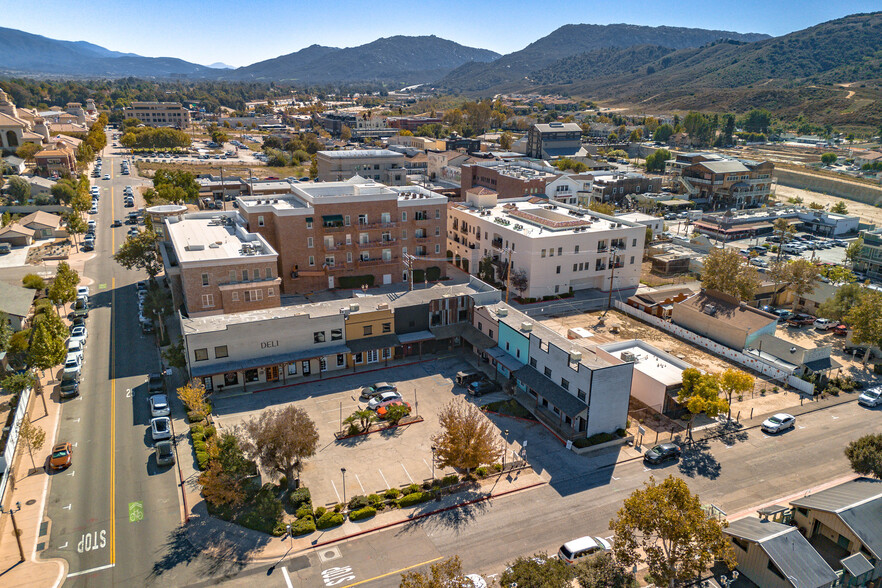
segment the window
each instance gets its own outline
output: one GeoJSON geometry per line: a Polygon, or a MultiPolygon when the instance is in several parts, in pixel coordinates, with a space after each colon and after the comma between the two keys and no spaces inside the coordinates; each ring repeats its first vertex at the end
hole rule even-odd
{"type": "Polygon", "coordinates": [[[560,274],[561,272],[561,266],[559,265],[557,266],[556,267],[556,274],[560,274]]]}
{"type": "Polygon", "coordinates": [[[347,234],[345,237],[345,241],[346,245],[351,245],[352,243],[352,238],[350,234],[347,234]]]}
{"type": "Polygon", "coordinates": [[[243,282],[247,282],[249,279],[249,272],[247,269],[243,269],[245,270],[242,270],[242,280],[243,282]]]}
{"type": "Polygon", "coordinates": [[[314,266],[315,264],[315,260],[314,256],[309,256],[308,259],[308,265],[310,266],[314,266]]]}
{"type": "Polygon", "coordinates": [[[265,279],[270,280],[273,278],[272,271],[271,267],[266,267],[265,270],[265,279]]]}
{"type": "Polygon", "coordinates": [[[435,219],[440,219],[440,209],[436,209],[435,212],[435,219]]]}
{"type": "Polygon", "coordinates": [[[264,227],[265,225],[264,220],[264,216],[258,216],[258,226],[260,227],[264,227]]]}
{"type": "Polygon", "coordinates": [[[382,332],[385,333],[390,333],[392,329],[391,328],[391,323],[386,322],[388,323],[382,323],[382,332]]]}
{"type": "Polygon", "coordinates": [[[307,218],[306,221],[306,228],[308,229],[312,229],[313,227],[313,219],[311,218],[307,218]]]}
{"type": "Polygon", "coordinates": [[[578,399],[584,401],[586,400],[586,396],[585,392],[580,389],[577,389],[577,395],[578,399]]]}
{"type": "Polygon", "coordinates": [[[342,340],[343,336],[343,330],[341,329],[332,329],[331,332],[331,340],[333,341],[342,340]]]}
{"type": "Polygon", "coordinates": [[[478,329],[480,332],[484,332],[482,330],[482,323],[479,321],[477,324],[478,329]]]}
{"type": "Polygon", "coordinates": [[[332,255],[326,255],[325,258],[325,265],[331,268],[335,267],[335,257],[332,255]]]}
{"type": "Polygon", "coordinates": [[[436,244],[435,247],[435,254],[440,254],[440,244],[436,244]]]}
{"type": "Polygon", "coordinates": [[[309,248],[313,248],[314,246],[314,242],[313,237],[308,237],[307,240],[307,247],[309,248]]]}
{"type": "Polygon", "coordinates": [[[363,356],[362,352],[358,352],[353,355],[353,359],[355,364],[362,364],[363,362],[363,356]]]}
{"type": "Polygon", "coordinates": [[[385,360],[390,358],[391,356],[390,349],[388,348],[383,348],[381,353],[381,357],[385,360]]]}
{"type": "Polygon", "coordinates": [[[323,331],[316,331],[318,332],[314,332],[314,343],[321,343],[325,342],[325,332],[323,331]]]}
{"type": "Polygon", "coordinates": [[[488,336],[491,338],[493,338],[493,331],[492,329],[488,329],[488,336]]]}
{"type": "Polygon", "coordinates": [[[546,256],[546,251],[547,250],[543,249],[541,251],[541,258],[545,258],[546,256]]]}
{"type": "Polygon", "coordinates": [[[333,236],[325,236],[323,240],[324,241],[324,245],[326,249],[333,249],[335,245],[334,238],[333,236]]]}
{"type": "Polygon", "coordinates": [[[372,325],[367,325],[363,326],[363,336],[368,336],[372,335],[372,325]]]}
{"type": "Polygon", "coordinates": [[[637,241],[637,240],[635,237],[632,241],[632,247],[636,247],[637,241]]]}
{"type": "Polygon", "coordinates": [[[579,263],[578,265],[578,269],[579,271],[583,271],[584,269],[584,263],[579,263]]]}
{"type": "Polygon", "coordinates": [[[558,256],[561,256],[562,254],[562,247],[559,247],[557,252],[558,256]]]}
{"type": "Polygon", "coordinates": [[[630,264],[633,265],[635,261],[635,257],[633,256],[631,256],[630,259],[630,264]]]}
{"type": "Polygon", "coordinates": [[[194,355],[195,361],[204,361],[209,359],[208,352],[207,348],[200,349],[194,349],[194,355]]]}
{"type": "Polygon", "coordinates": [[[237,279],[237,275],[235,270],[231,270],[229,274],[229,280],[231,283],[235,283],[237,279]]]}
{"type": "Polygon", "coordinates": [[[274,292],[274,288],[268,288],[267,292],[267,296],[269,297],[273,297],[275,296],[274,292]]]}
{"type": "Polygon", "coordinates": [[[561,387],[565,390],[569,390],[569,386],[570,384],[568,380],[562,378],[561,381],[561,387]]]}
{"type": "Polygon", "coordinates": [[[402,240],[407,239],[407,231],[406,229],[402,229],[401,236],[402,240]]]}
{"type": "Polygon", "coordinates": [[[390,213],[389,213],[383,212],[385,213],[381,213],[381,223],[386,224],[391,223],[391,217],[390,213]]]}
{"type": "Polygon", "coordinates": [[[740,538],[734,536],[730,536],[734,544],[747,553],[749,545],[748,542],[740,538]]]}
{"type": "Polygon", "coordinates": [[[209,308],[214,306],[213,294],[203,294],[202,297],[202,304],[203,308],[209,308]]]}
{"type": "Polygon", "coordinates": [[[202,280],[202,285],[204,286],[208,286],[209,284],[209,274],[204,272],[201,276],[202,280]]]}
{"type": "Polygon", "coordinates": [[[574,251],[575,254],[578,254],[580,249],[579,245],[576,245],[574,251]]]}
{"type": "Polygon", "coordinates": [[[360,225],[364,225],[368,224],[368,218],[367,214],[359,214],[358,217],[358,224],[360,225]]]}
{"type": "Polygon", "coordinates": [[[232,292],[231,299],[234,302],[238,302],[239,300],[239,293],[237,292],[232,292]]]}
{"type": "Polygon", "coordinates": [[[560,291],[560,287],[559,285],[555,285],[555,294],[559,293],[560,291]]]}
{"type": "Polygon", "coordinates": [[[216,346],[214,349],[216,358],[224,358],[228,357],[228,348],[225,344],[221,346],[216,346]]]}
{"type": "MultiPolygon", "coordinates": [[[[402,247],[402,255],[405,256],[406,256],[408,252],[407,247],[402,247]]],[[[385,250],[384,251],[385,253],[385,250]]]]}
{"type": "Polygon", "coordinates": [[[578,269],[578,264],[574,263],[573,266],[573,272],[576,272],[578,269]]]}
{"type": "Polygon", "coordinates": [[[369,237],[368,233],[360,233],[359,236],[359,243],[364,245],[369,243],[369,237]]]}
{"type": "Polygon", "coordinates": [[[544,369],[544,375],[550,378],[551,378],[552,374],[552,370],[550,368],[546,367],[544,369]]]}
{"type": "Polygon", "coordinates": [[[346,226],[350,226],[350,215],[345,215],[344,218],[344,225],[346,226]]]}
{"type": "Polygon", "coordinates": [[[535,358],[531,358],[529,364],[530,362],[530,366],[534,368],[537,368],[537,361],[535,358]]]}
{"type": "MultiPolygon", "coordinates": [[[[383,249],[382,252],[382,259],[385,261],[391,261],[391,249],[383,249]]],[[[406,253],[406,247],[403,252],[406,253]]]]}
{"type": "Polygon", "coordinates": [[[341,367],[345,365],[345,354],[339,353],[341,354],[337,354],[336,359],[336,363],[337,367],[341,367]]]}
{"type": "Polygon", "coordinates": [[[346,262],[348,263],[352,263],[352,252],[347,252],[346,255],[346,262]]]}
{"type": "Polygon", "coordinates": [[[552,248],[550,249],[549,250],[549,257],[553,257],[554,255],[554,249],[552,248]]]}
{"type": "Polygon", "coordinates": [[[401,218],[402,222],[406,222],[407,220],[407,213],[406,211],[402,211],[401,218]]]}

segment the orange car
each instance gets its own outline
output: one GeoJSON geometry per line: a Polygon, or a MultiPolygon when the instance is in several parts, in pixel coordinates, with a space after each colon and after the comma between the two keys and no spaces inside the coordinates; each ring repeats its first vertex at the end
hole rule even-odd
{"type": "Polygon", "coordinates": [[[402,400],[392,400],[378,407],[377,411],[377,415],[381,418],[385,418],[389,407],[394,406],[406,406],[409,413],[411,406],[410,404],[402,400]]]}
{"type": "Polygon", "coordinates": [[[72,461],[72,448],[71,443],[67,442],[58,444],[53,448],[50,460],[50,468],[57,470],[66,468],[70,466],[72,461]]]}

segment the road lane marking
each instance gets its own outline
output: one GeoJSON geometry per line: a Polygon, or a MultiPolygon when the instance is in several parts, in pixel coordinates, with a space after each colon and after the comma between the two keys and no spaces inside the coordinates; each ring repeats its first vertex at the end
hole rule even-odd
{"type": "Polygon", "coordinates": [[[436,562],[444,558],[442,557],[438,557],[436,558],[419,563],[377,576],[341,587],[342,588],[350,588],[390,576],[422,566],[436,562]]]}
{"type": "Polygon", "coordinates": [[[365,493],[365,490],[362,483],[361,482],[359,476],[356,474],[355,476],[359,485],[360,486],[363,493],[365,493]]]}
{"type": "Polygon", "coordinates": [[[69,504],[66,506],[61,508],[67,510],[71,510],[71,506],[73,505],[69,504]]]}
{"type": "Polygon", "coordinates": [[[412,485],[414,482],[414,481],[407,470],[403,463],[401,463],[401,465],[405,472],[407,476],[411,483],[412,485]]]}
{"type": "Polygon", "coordinates": [[[67,548],[69,542],[66,541],[64,545],[63,545],[58,548],[59,550],[67,548]]]}
{"type": "Polygon", "coordinates": [[[288,573],[287,568],[283,566],[281,569],[282,569],[283,577],[285,581],[287,588],[294,588],[288,573]]]}
{"type": "Polygon", "coordinates": [[[385,477],[382,471],[378,469],[379,472],[385,483],[387,487],[387,489],[391,489],[391,487],[385,477]]]}
{"type": "MultiPolygon", "coordinates": [[[[111,315],[111,339],[110,343],[111,381],[111,407],[110,426],[111,430],[110,457],[110,565],[115,565],[115,394],[116,390],[115,381],[115,329],[113,325],[113,315],[111,315]]],[[[115,308],[115,298],[116,294],[115,283],[115,276],[111,281],[111,308],[115,308]]]]}
{"type": "Polygon", "coordinates": [[[82,575],[94,573],[100,571],[111,568],[115,566],[115,563],[106,565],[81,571],[67,574],[68,578],[72,577],[76,577],[82,575]]]}
{"type": "Polygon", "coordinates": [[[614,476],[610,476],[612,477],[612,480],[617,481],[621,479],[614,476]]]}
{"type": "Polygon", "coordinates": [[[143,502],[138,501],[128,503],[129,522],[137,522],[143,520],[144,516],[143,507],[143,502]]]}
{"type": "Polygon", "coordinates": [[[74,475],[75,477],[75,470],[71,470],[71,471],[66,474],[73,477],[74,475]]]}

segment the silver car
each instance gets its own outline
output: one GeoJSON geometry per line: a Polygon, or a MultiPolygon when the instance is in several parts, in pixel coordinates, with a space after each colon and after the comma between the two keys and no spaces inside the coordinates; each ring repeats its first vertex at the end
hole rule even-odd
{"type": "Polygon", "coordinates": [[[778,413],[767,419],[762,423],[761,428],[764,432],[772,434],[782,432],[795,426],[795,417],[786,413],[778,413]]]}
{"type": "Polygon", "coordinates": [[[149,397],[149,404],[152,418],[168,416],[170,415],[170,408],[166,394],[155,394],[149,397]]]}
{"type": "Polygon", "coordinates": [[[376,410],[382,403],[393,400],[400,400],[402,399],[401,395],[397,392],[393,392],[384,392],[372,398],[368,403],[368,409],[372,410],[376,410]]]}
{"type": "Polygon", "coordinates": [[[876,407],[882,405],[882,388],[871,388],[861,394],[858,399],[858,404],[869,407],[876,407]]]}

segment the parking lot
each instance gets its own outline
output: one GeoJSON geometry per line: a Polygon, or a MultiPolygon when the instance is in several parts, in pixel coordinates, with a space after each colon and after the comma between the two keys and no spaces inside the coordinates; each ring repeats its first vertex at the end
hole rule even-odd
{"type": "MultiPolygon", "coordinates": [[[[214,413],[221,428],[235,427],[267,408],[281,407],[290,403],[305,410],[314,421],[319,433],[319,447],[315,456],[307,460],[301,476],[302,484],[309,487],[316,505],[336,504],[344,499],[343,474],[340,468],[345,468],[345,496],[374,493],[422,482],[432,478],[432,436],[439,431],[438,413],[443,406],[457,396],[466,396],[464,388],[453,385],[456,372],[470,367],[464,355],[381,370],[373,373],[354,374],[254,393],[213,398],[214,413]],[[367,404],[359,399],[360,388],[378,381],[384,381],[396,384],[403,398],[424,421],[368,435],[363,435],[337,441],[333,434],[341,430],[341,420],[367,404]]],[[[480,405],[506,397],[499,391],[478,398],[480,405]]],[[[438,478],[455,471],[436,468],[434,477],[438,478]]],[[[519,451],[519,445],[512,436],[511,448],[519,451]]]]}

